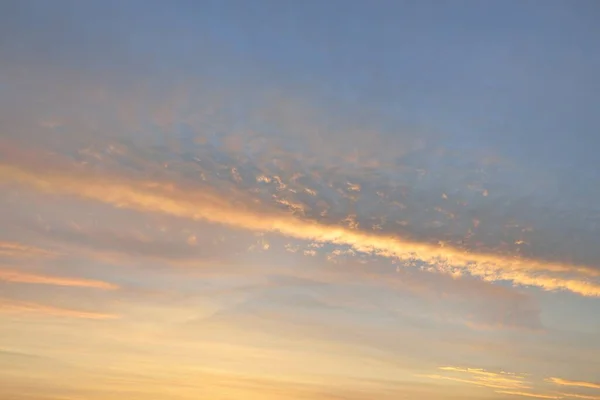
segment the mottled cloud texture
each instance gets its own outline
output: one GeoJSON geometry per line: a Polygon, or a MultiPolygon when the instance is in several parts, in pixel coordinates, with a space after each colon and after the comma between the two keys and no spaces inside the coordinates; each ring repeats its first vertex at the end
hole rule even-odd
{"type": "MultiPolygon", "coordinates": [[[[600,223],[598,163],[590,152],[599,123],[587,104],[598,104],[589,89],[598,83],[585,58],[569,53],[570,44],[552,37],[557,17],[552,8],[491,5],[517,32],[498,26],[485,9],[440,6],[439,17],[419,6],[385,4],[348,10],[328,5],[258,2],[256,9],[243,3],[174,4],[10,1],[0,5],[0,324],[0,397],[25,399],[64,398],[109,399],[442,399],[600,399],[599,373],[600,223]],[[522,37],[532,37],[531,49],[522,46],[522,37]]],[[[561,3],[561,24],[574,35],[599,34],[585,15],[598,12],[581,3],[570,8],[561,3]]]]}

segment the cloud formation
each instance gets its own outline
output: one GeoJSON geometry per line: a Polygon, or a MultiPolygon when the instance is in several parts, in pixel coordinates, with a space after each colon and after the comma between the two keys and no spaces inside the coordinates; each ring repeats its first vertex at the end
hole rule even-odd
{"type": "Polygon", "coordinates": [[[57,255],[55,252],[35,247],[25,245],[20,243],[12,242],[0,242],[0,256],[18,258],[45,257],[49,257],[57,255]]]}
{"type": "Polygon", "coordinates": [[[43,316],[60,317],[97,320],[114,319],[118,318],[118,315],[83,311],[55,307],[47,305],[17,301],[6,299],[0,299],[0,312],[19,315],[28,314],[43,316]]]}
{"type": "Polygon", "coordinates": [[[583,394],[563,393],[560,394],[560,395],[566,398],[580,399],[589,400],[599,400],[600,398],[600,396],[587,395],[583,394]]]}
{"type": "Polygon", "coordinates": [[[496,254],[466,252],[447,246],[442,247],[406,240],[397,236],[383,235],[337,226],[326,225],[314,220],[299,219],[284,213],[272,212],[256,206],[254,202],[224,195],[208,188],[200,190],[180,188],[171,183],[134,181],[116,177],[80,174],[64,171],[34,171],[6,164],[0,166],[0,179],[5,182],[23,184],[48,193],[75,196],[144,212],[158,212],[180,217],[202,220],[257,232],[276,232],[292,238],[348,246],[361,253],[370,253],[407,262],[421,262],[438,271],[446,273],[466,273],[488,281],[510,281],[517,285],[536,286],[546,290],[566,290],[585,296],[600,297],[600,284],[588,278],[596,278],[600,272],[590,267],[553,263],[515,257],[504,257],[496,254]],[[560,274],[569,274],[574,277],[564,277],[560,274]]]}
{"type": "MultiPolygon", "coordinates": [[[[524,397],[546,399],[559,399],[576,398],[593,400],[599,398],[594,395],[566,393],[557,393],[534,391],[544,382],[535,381],[530,374],[519,374],[505,371],[493,372],[480,368],[475,368],[451,366],[438,367],[445,375],[435,374],[422,375],[422,377],[437,380],[445,380],[494,389],[495,393],[524,397]]],[[[575,381],[571,381],[558,378],[548,378],[544,381],[558,385],[598,389],[600,386],[589,382],[575,381]]]]}
{"type": "Polygon", "coordinates": [[[531,388],[531,383],[524,379],[525,377],[514,373],[500,372],[492,372],[479,368],[466,368],[451,366],[439,367],[439,370],[449,373],[459,374],[465,374],[469,376],[468,378],[458,377],[450,375],[441,375],[435,374],[425,375],[428,379],[447,380],[470,384],[477,386],[506,390],[513,389],[527,389],[531,388]]]}
{"type": "Polygon", "coordinates": [[[341,7],[330,2],[216,2],[212,4],[127,2],[0,1],[0,341],[0,397],[29,399],[54,398],[119,399],[326,400],[342,399],[505,400],[510,397],[595,400],[597,388],[600,276],[600,189],[598,179],[597,11],[587,4],[498,2],[493,5],[444,6],[433,14],[427,5],[386,3],[341,7]]]}
{"type": "Polygon", "coordinates": [[[92,288],[106,290],[112,290],[119,289],[117,285],[106,282],[95,280],[61,277],[35,274],[14,270],[0,269],[0,281],[19,283],[39,284],[60,286],[75,287],[92,288]]]}
{"type": "Polygon", "coordinates": [[[589,382],[581,381],[575,381],[564,379],[553,377],[549,377],[547,381],[557,385],[564,386],[581,387],[595,389],[600,389],[600,384],[598,383],[589,382]]]}
{"type": "Polygon", "coordinates": [[[501,391],[496,391],[496,393],[507,394],[517,396],[533,398],[550,399],[559,399],[563,398],[561,396],[553,395],[549,395],[536,393],[526,392],[517,391],[503,390],[499,390],[501,391]]]}

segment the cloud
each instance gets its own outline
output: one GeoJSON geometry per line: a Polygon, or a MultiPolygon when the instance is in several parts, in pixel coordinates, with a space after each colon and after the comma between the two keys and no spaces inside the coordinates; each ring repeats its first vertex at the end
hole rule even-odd
{"type": "MultiPolygon", "coordinates": [[[[434,70],[434,83],[408,79],[430,55],[431,34],[453,28],[441,20],[412,55],[410,45],[398,59],[391,51],[349,82],[332,60],[370,60],[390,44],[378,33],[355,29],[355,20],[375,17],[385,29],[403,25],[379,16],[384,9],[345,13],[332,25],[328,14],[337,7],[309,7],[300,25],[287,23],[289,7],[212,7],[172,10],[143,4],[87,6],[70,0],[69,7],[11,2],[1,11],[0,88],[0,199],[2,238],[18,241],[0,247],[2,262],[44,263],[44,269],[0,271],[0,279],[67,288],[2,284],[10,293],[38,303],[6,303],[2,312],[87,319],[119,317],[69,308],[108,302],[127,320],[101,326],[45,319],[21,322],[12,316],[1,340],[18,349],[33,348],[80,361],[81,367],[59,376],[54,365],[44,367],[45,376],[24,366],[15,396],[82,398],[166,398],[457,399],[506,398],[491,389],[529,397],[536,392],[522,376],[500,372],[494,365],[552,368],[544,359],[573,369],[574,375],[593,369],[597,346],[592,340],[578,340],[577,329],[595,330],[593,300],[520,291],[509,284],[600,297],[597,192],[593,175],[565,153],[553,152],[569,176],[563,179],[543,162],[536,173],[489,153],[480,157],[467,150],[490,144],[527,162],[537,146],[560,139],[553,133],[521,139],[485,134],[492,120],[482,114],[511,114],[509,97],[479,105],[450,75],[469,75],[489,59],[466,45],[467,61],[434,70]],[[165,336],[170,323],[193,317],[214,306],[231,312],[206,348],[223,339],[248,345],[208,350],[165,336]],[[382,370],[398,382],[425,364],[475,362],[491,370],[447,366],[436,371],[437,380],[392,390],[354,386],[365,374],[379,375],[374,363],[390,361],[382,370]],[[36,232],[7,222],[17,214],[33,219],[62,207],[63,215],[45,219],[36,232]],[[267,280],[272,292],[255,295],[242,305],[235,289],[267,280]],[[540,334],[542,306],[544,321],[568,331],[558,344],[551,328],[540,334]],[[203,367],[225,372],[240,367],[248,376],[201,374],[203,367]],[[445,91],[448,81],[462,96],[428,96],[427,92],[445,91]],[[287,363],[318,384],[316,388],[284,369],[287,363]],[[113,290],[111,282],[130,282],[117,291],[71,290],[69,286],[113,290]],[[472,331],[464,323],[479,328],[527,328],[512,332],[472,331]],[[447,131],[437,137],[400,121],[447,131]],[[339,385],[336,378],[353,368],[349,384],[339,385]],[[265,251],[248,253],[248,236],[265,251]],[[337,354],[327,352],[342,342],[352,343],[337,354]],[[41,157],[7,144],[39,149],[41,157]],[[60,162],[48,162],[45,153],[60,155],[60,162]],[[21,201],[28,196],[39,198],[36,206],[21,201]],[[153,299],[140,293],[166,291],[153,299]],[[251,375],[262,373],[270,379],[259,381],[251,375]],[[408,68],[394,69],[395,58],[408,68]],[[295,255],[284,254],[282,240],[295,255]],[[289,275],[288,280],[272,278],[272,274],[289,275]],[[573,307],[567,322],[559,317],[573,307]],[[465,111],[458,116],[447,105],[465,111]],[[223,230],[229,239],[217,243],[223,230]],[[279,354],[275,347],[288,337],[279,354]],[[149,339],[164,339],[159,347],[149,339]],[[298,282],[303,276],[317,283],[298,282]],[[407,372],[396,368],[406,361],[407,372]],[[107,282],[77,278],[90,276],[107,282]],[[79,379],[87,368],[88,380],[79,379]],[[271,337],[255,340],[260,333],[271,337]]],[[[518,130],[533,121],[547,123],[518,106],[517,118],[499,118],[518,130]]],[[[503,59],[511,45],[478,40],[503,59]]],[[[570,101],[561,115],[569,119],[582,108],[570,101]]],[[[193,340],[207,334],[201,327],[187,332],[193,340]]],[[[479,89],[488,86],[485,74],[474,78],[479,89]]],[[[540,21],[559,14],[554,9],[536,16],[540,21]]],[[[459,11],[467,21],[482,10],[459,11]]],[[[16,375],[8,364],[4,382],[16,375]]],[[[566,22],[581,14],[569,9],[566,22]]],[[[494,94],[510,93],[500,84],[494,94]]]]}
{"type": "Polygon", "coordinates": [[[42,275],[29,273],[13,270],[0,270],[0,281],[19,283],[40,284],[62,286],[92,288],[106,290],[114,290],[119,288],[117,285],[103,281],[84,279],[61,277],[42,275]]]}
{"type": "MultiPolygon", "coordinates": [[[[480,368],[474,368],[450,366],[445,366],[438,369],[447,373],[469,375],[468,379],[460,377],[443,375],[426,375],[424,376],[433,379],[447,380],[495,389],[495,393],[532,398],[549,399],[562,399],[570,395],[564,394],[558,394],[542,393],[531,391],[535,386],[535,382],[531,381],[529,375],[503,371],[493,372],[480,368]]],[[[589,397],[583,396],[584,400],[589,397]]],[[[588,399],[595,399],[593,396],[588,399]]],[[[572,396],[577,398],[577,395],[572,396]]]]}
{"type": "Polygon", "coordinates": [[[496,391],[496,393],[507,394],[517,396],[546,399],[561,399],[561,397],[556,395],[549,395],[529,392],[513,391],[503,390],[499,390],[501,391],[496,391]]]}
{"type": "Polygon", "coordinates": [[[600,285],[587,278],[599,276],[599,271],[590,267],[540,261],[532,259],[510,257],[489,253],[470,253],[448,246],[440,247],[424,242],[416,242],[396,236],[379,234],[320,223],[318,220],[300,219],[283,212],[268,210],[248,198],[220,193],[212,188],[198,189],[179,187],[172,183],[139,181],[113,176],[107,176],[48,169],[41,171],[5,164],[0,166],[0,180],[27,185],[47,193],[76,196],[142,212],[157,212],[179,217],[201,220],[247,230],[263,232],[274,232],[297,239],[349,246],[358,252],[369,253],[400,260],[426,263],[434,270],[445,273],[452,273],[458,270],[488,281],[510,281],[517,285],[537,286],[545,290],[567,290],[585,296],[600,297],[600,285]]]}
{"type": "Polygon", "coordinates": [[[419,376],[432,379],[441,380],[447,380],[462,383],[472,384],[472,385],[491,388],[503,389],[513,387],[510,385],[506,385],[499,383],[487,382],[480,380],[469,379],[452,377],[451,376],[447,376],[432,374],[427,375],[419,375],[419,376]]]}
{"type": "Polygon", "coordinates": [[[432,374],[425,376],[429,378],[434,379],[448,380],[480,386],[498,389],[527,389],[531,388],[531,384],[525,380],[524,376],[512,373],[508,373],[503,371],[498,373],[489,371],[479,368],[466,368],[451,366],[439,367],[441,371],[453,373],[465,374],[470,376],[468,379],[464,378],[458,378],[454,376],[432,374]]]}
{"type": "Polygon", "coordinates": [[[600,384],[598,383],[589,382],[581,381],[575,381],[558,378],[554,377],[551,377],[546,380],[557,385],[565,386],[580,387],[582,387],[596,389],[600,389],[600,384]]]}
{"type": "Polygon", "coordinates": [[[514,373],[510,373],[502,371],[498,373],[492,372],[479,368],[465,368],[449,366],[441,367],[438,369],[445,371],[466,373],[474,376],[480,381],[511,385],[515,388],[526,388],[530,387],[524,382],[525,377],[514,373]]]}
{"type": "Polygon", "coordinates": [[[31,246],[27,246],[20,243],[14,242],[0,242],[0,256],[19,258],[46,257],[51,257],[56,255],[56,253],[52,251],[39,248],[31,246]]]}
{"type": "MultiPolygon", "coordinates": [[[[336,359],[338,352],[345,357],[352,357],[359,353],[379,364],[383,363],[413,370],[421,368],[423,354],[436,354],[430,358],[451,357],[450,353],[473,354],[472,344],[479,341],[480,334],[466,329],[462,325],[438,319],[437,308],[423,310],[420,299],[414,299],[403,293],[361,283],[362,279],[349,271],[347,279],[342,282],[321,281],[318,270],[310,268],[304,278],[271,274],[268,281],[260,280],[253,285],[236,286],[219,291],[209,290],[205,295],[217,302],[222,298],[224,304],[216,313],[188,320],[173,330],[174,340],[205,341],[225,341],[253,346],[257,343],[269,342],[271,347],[281,346],[285,348],[298,342],[309,343],[314,352],[315,346],[328,352],[338,349],[332,359],[336,359]],[[444,341],[436,339],[440,325],[444,326],[444,341]],[[245,332],[243,339],[235,332],[245,332]]],[[[362,361],[351,365],[361,365],[362,361]]]]}
{"type": "MultiPolygon", "coordinates": [[[[457,316],[468,326],[477,329],[509,329],[514,328],[532,331],[542,331],[542,323],[540,317],[540,307],[532,297],[515,289],[479,280],[475,278],[465,277],[458,279],[448,275],[416,271],[411,273],[406,269],[399,269],[396,273],[397,277],[386,278],[388,286],[399,285],[403,290],[414,293],[426,299],[432,300],[437,312],[457,316]]],[[[362,279],[367,281],[374,278],[368,277],[362,279]]]]}
{"type": "Polygon", "coordinates": [[[581,394],[566,393],[562,393],[559,395],[569,398],[581,399],[588,400],[600,400],[600,396],[585,395],[581,394]]]}
{"type": "Polygon", "coordinates": [[[120,224],[118,228],[108,222],[106,228],[95,226],[83,226],[73,227],[56,224],[50,225],[51,229],[46,231],[30,224],[22,224],[27,230],[27,234],[33,234],[42,240],[52,242],[54,246],[61,249],[70,256],[89,257],[108,260],[112,259],[127,262],[153,262],[164,263],[172,266],[179,265],[197,265],[204,261],[225,261],[244,251],[245,247],[250,243],[250,237],[241,237],[237,235],[237,241],[227,238],[218,238],[224,235],[225,230],[218,227],[201,226],[193,226],[195,234],[186,234],[186,228],[173,228],[162,234],[159,227],[153,227],[137,230],[131,228],[136,221],[125,220],[129,223],[120,224]]]}
{"type": "MultiPolygon", "coordinates": [[[[31,240],[46,241],[65,255],[47,267],[55,274],[65,274],[64,269],[68,266],[75,268],[71,274],[79,277],[79,265],[117,265],[120,278],[131,269],[124,270],[123,265],[143,267],[146,271],[157,270],[190,276],[230,276],[242,274],[247,279],[257,279],[274,273],[317,280],[335,285],[364,285],[383,292],[421,300],[421,311],[451,319],[453,323],[475,325],[480,328],[541,330],[540,309],[532,297],[515,289],[467,277],[456,279],[447,275],[390,265],[389,260],[365,256],[364,260],[353,258],[351,250],[334,249],[335,254],[349,253],[346,259],[339,255],[331,261],[328,253],[324,253],[322,243],[310,243],[303,246],[290,246],[286,238],[279,238],[272,234],[257,237],[249,232],[239,232],[218,226],[186,220],[177,221],[169,217],[160,222],[147,224],[143,229],[138,229],[139,220],[127,218],[120,211],[117,218],[104,218],[102,226],[80,223],[77,227],[48,221],[49,231],[28,224],[23,234],[31,240]],[[262,249],[269,243],[268,254],[254,256],[247,251],[250,243],[262,249]],[[193,229],[198,243],[194,246],[188,244],[187,229],[193,229]],[[162,232],[163,223],[171,228],[166,232],[162,232]],[[217,236],[223,236],[222,240],[214,241],[217,236]],[[304,265],[295,269],[293,265],[304,265]],[[295,249],[297,254],[290,254],[295,249]]],[[[54,213],[58,222],[62,219],[61,213],[54,213]]]]}
{"type": "MultiPolygon", "coordinates": [[[[455,279],[451,276],[413,269],[401,268],[391,265],[388,260],[366,256],[363,261],[350,256],[330,262],[322,243],[312,242],[302,247],[290,246],[286,238],[279,238],[272,234],[257,236],[245,231],[236,232],[224,227],[168,217],[150,218],[135,214],[128,210],[118,211],[116,217],[110,214],[99,223],[91,224],[77,216],[72,217],[80,222],[75,226],[60,221],[71,217],[68,206],[64,213],[53,211],[54,220],[44,222],[49,224],[50,230],[38,229],[36,225],[15,222],[29,239],[48,242],[65,255],[51,265],[52,274],[65,274],[64,269],[71,265],[71,275],[79,276],[82,262],[89,268],[93,265],[103,266],[103,274],[110,276],[107,265],[115,265],[119,277],[135,285],[142,284],[139,279],[125,278],[135,265],[148,272],[159,271],[198,277],[243,275],[245,280],[259,280],[272,274],[311,279],[336,286],[359,285],[375,292],[415,299],[420,299],[418,312],[437,316],[455,324],[468,324],[487,329],[523,329],[531,331],[541,330],[540,309],[532,297],[515,289],[467,277],[455,279]],[[269,254],[255,255],[248,252],[250,242],[262,249],[269,243],[269,254]],[[196,245],[187,244],[189,229],[195,231],[196,245]],[[163,232],[163,226],[169,226],[168,230],[163,232]],[[288,252],[297,249],[296,255],[288,252]]],[[[333,252],[353,254],[352,250],[338,250],[333,252]]]]}
{"type": "Polygon", "coordinates": [[[45,316],[65,317],[69,318],[92,319],[96,320],[115,319],[119,316],[112,314],[98,313],[61,308],[45,305],[35,303],[16,301],[5,299],[0,299],[0,312],[22,315],[23,314],[31,314],[45,316]]]}

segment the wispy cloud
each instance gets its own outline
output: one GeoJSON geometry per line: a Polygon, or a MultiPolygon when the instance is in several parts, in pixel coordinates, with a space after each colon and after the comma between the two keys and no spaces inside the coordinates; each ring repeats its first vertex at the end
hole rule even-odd
{"type": "Polygon", "coordinates": [[[43,316],[66,317],[70,318],[91,319],[97,320],[112,319],[118,318],[118,316],[113,314],[98,313],[61,308],[40,304],[28,302],[24,302],[5,299],[0,299],[0,312],[22,315],[23,314],[30,314],[43,316]]]}
{"type": "Polygon", "coordinates": [[[113,290],[118,289],[118,286],[114,284],[102,281],[76,278],[51,276],[28,273],[15,270],[0,269],[0,281],[4,281],[18,283],[38,284],[62,286],[92,288],[106,290],[113,290]]]}
{"type": "Polygon", "coordinates": [[[492,372],[479,368],[465,368],[448,366],[438,368],[444,371],[465,373],[474,376],[477,382],[489,384],[507,385],[504,387],[521,388],[530,388],[530,385],[525,381],[525,377],[514,373],[510,373],[502,371],[500,372],[492,372]]]}
{"type": "Polygon", "coordinates": [[[502,390],[500,391],[496,391],[496,393],[507,394],[517,396],[533,398],[550,399],[561,399],[561,396],[555,395],[543,394],[530,392],[512,391],[506,390],[502,390]]]}
{"type": "Polygon", "coordinates": [[[596,396],[580,394],[566,393],[560,393],[561,396],[568,398],[580,399],[589,400],[600,400],[600,396],[596,396]]]}
{"type": "Polygon", "coordinates": [[[596,383],[583,381],[575,381],[564,379],[553,377],[551,377],[546,380],[557,385],[563,386],[582,387],[594,389],[600,389],[600,383],[596,383]]]}
{"type": "Polygon", "coordinates": [[[470,253],[448,246],[441,247],[422,242],[416,242],[396,236],[374,234],[370,232],[323,224],[316,220],[299,219],[287,213],[280,213],[256,206],[254,201],[231,198],[211,189],[195,190],[188,188],[180,188],[170,183],[143,182],[114,177],[94,176],[55,171],[34,171],[11,165],[0,165],[0,179],[28,185],[48,193],[55,193],[81,197],[144,212],[156,212],[181,217],[208,221],[246,230],[276,232],[292,238],[349,246],[356,251],[412,262],[416,260],[430,265],[432,269],[446,273],[459,269],[488,281],[508,280],[518,285],[536,286],[546,290],[567,290],[585,296],[600,296],[600,285],[588,278],[598,276],[599,271],[593,268],[504,256],[488,253],[470,253]]]}
{"type": "Polygon", "coordinates": [[[599,354],[597,311],[600,297],[600,186],[591,184],[597,180],[597,85],[594,12],[588,5],[513,6],[451,7],[432,16],[426,5],[324,6],[318,2],[221,2],[215,7],[189,2],[149,6],[144,2],[0,2],[0,339],[5,349],[35,353],[47,361],[0,356],[0,398],[172,399],[469,400],[518,398],[598,400],[595,376],[599,354]]]}
{"type": "Polygon", "coordinates": [[[478,368],[467,368],[452,366],[439,367],[439,370],[456,374],[464,374],[469,376],[469,378],[465,378],[448,375],[431,374],[424,377],[433,379],[448,380],[480,386],[498,389],[527,389],[531,388],[531,384],[525,380],[525,377],[514,373],[502,372],[493,372],[478,368]]]}
{"type": "Polygon", "coordinates": [[[427,375],[418,375],[420,376],[432,379],[441,380],[445,380],[469,384],[477,386],[492,388],[503,389],[508,389],[514,387],[513,385],[508,385],[499,383],[491,382],[487,382],[484,380],[459,378],[450,376],[439,375],[435,374],[431,374],[427,375]]]}
{"type": "Polygon", "coordinates": [[[14,242],[0,242],[0,256],[11,257],[23,257],[27,258],[36,257],[51,257],[56,255],[56,253],[52,251],[32,246],[28,246],[20,243],[14,242]]]}

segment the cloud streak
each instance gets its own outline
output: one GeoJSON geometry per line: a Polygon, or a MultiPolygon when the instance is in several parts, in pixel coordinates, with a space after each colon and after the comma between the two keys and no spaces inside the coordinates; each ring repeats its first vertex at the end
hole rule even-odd
{"type": "Polygon", "coordinates": [[[600,400],[600,396],[585,395],[581,394],[565,393],[561,393],[561,397],[562,396],[569,398],[579,399],[590,400],[600,400]]]}
{"type": "Polygon", "coordinates": [[[599,32],[589,5],[465,7],[452,7],[432,15],[427,6],[339,7],[308,2],[245,3],[148,7],[135,1],[124,4],[69,2],[68,7],[23,1],[0,5],[0,162],[0,340],[7,351],[34,353],[37,357],[0,356],[0,397],[115,399],[352,399],[495,400],[516,398],[600,400],[596,372],[600,355],[598,308],[600,301],[600,223],[597,146],[595,40],[599,32]]]}
{"type": "Polygon", "coordinates": [[[468,378],[444,375],[432,374],[424,376],[431,379],[452,381],[496,389],[511,390],[530,389],[531,385],[523,376],[513,373],[503,372],[493,372],[480,368],[467,368],[452,366],[445,366],[438,369],[447,373],[458,374],[465,374],[469,376],[468,378]]]}
{"type": "MultiPolygon", "coordinates": [[[[465,373],[472,375],[481,385],[501,385],[507,388],[521,388],[525,389],[531,387],[524,381],[524,377],[513,373],[502,372],[498,373],[492,372],[479,368],[465,368],[449,366],[445,367],[440,367],[441,371],[465,373]]],[[[491,387],[495,386],[488,386],[491,387]]]]}
{"type": "Polygon", "coordinates": [[[62,317],[98,320],[115,319],[119,316],[112,314],[90,312],[61,308],[34,303],[9,300],[5,299],[0,299],[0,312],[14,314],[30,314],[43,316],[62,317]]]}
{"type": "Polygon", "coordinates": [[[547,381],[554,384],[562,386],[581,387],[595,389],[600,389],[600,384],[591,382],[579,381],[575,381],[558,378],[554,377],[549,377],[547,381]]]}
{"type": "Polygon", "coordinates": [[[35,274],[11,270],[0,270],[0,281],[16,283],[38,284],[71,287],[91,288],[105,290],[115,290],[119,288],[117,285],[103,281],[84,279],[51,276],[35,274]]]}
{"type": "Polygon", "coordinates": [[[51,251],[31,246],[27,246],[20,243],[14,242],[0,242],[0,256],[10,257],[14,258],[51,257],[56,255],[56,253],[51,251]]]}
{"type": "Polygon", "coordinates": [[[263,232],[276,232],[292,238],[352,247],[357,252],[369,253],[409,262],[419,261],[428,264],[436,271],[454,274],[466,273],[488,281],[510,281],[517,285],[534,286],[547,290],[565,290],[585,296],[600,297],[600,285],[589,278],[596,278],[600,272],[590,267],[548,262],[486,253],[470,253],[449,246],[439,247],[428,243],[416,242],[396,236],[384,235],[320,223],[315,220],[300,219],[287,213],[280,213],[260,207],[249,198],[231,198],[212,189],[205,188],[201,190],[179,187],[171,183],[144,182],[115,177],[84,174],[55,170],[38,171],[7,164],[0,166],[0,181],[24,184],[47,193],[76,196],[142,212],[155,212],[221,224],[240,229],[263,232]]]}
{"type": "Polygon", "coordinates": [[[501,391],[496,391],[496,393],[513,395],[516,396],[527,397],[531,398],[552,399],[561,399],[561,397],[556,395],[550,395],[542,394],[527,392],[514,391],[506,390],[499,390],[501,391]]]}
{"type": "Polygon", "coordinates": [[[454,382],[465,383],[477,386],[484,387],[499,389],[509,389],[513,387],[512,385],[507,385],[499,383],[490,382],[486,382],[482,380],[470,379],[452,377],[434,374],[430,374],[421,376],[432,379],[454,381],[454,382]]]}

